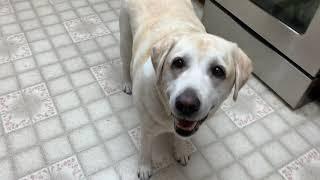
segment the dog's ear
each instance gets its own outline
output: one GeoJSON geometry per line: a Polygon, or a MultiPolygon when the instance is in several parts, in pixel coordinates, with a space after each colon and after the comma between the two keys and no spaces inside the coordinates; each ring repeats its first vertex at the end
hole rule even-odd
{"type": "Polygon", "coordinates": [[[235,78],[233,100],[236,101],[238,94],[239,91],[248,80],[252,71],[252,63],[248,56],[236,45],[235,45],[233,49],[232,57],[234,62],[235,70],[235,78]]]}
{"type": "Polygon", "coordinates": [[[163,70],[165,62],[169,53],[174,46],[176,41],[175,40],[174,38],[169,38],[171,39],[165,39],[161,40],[158,42],[152,47],[151,56],[152,63],[156,73],[157,82],[158,84],[161,80],[163,70]]]}

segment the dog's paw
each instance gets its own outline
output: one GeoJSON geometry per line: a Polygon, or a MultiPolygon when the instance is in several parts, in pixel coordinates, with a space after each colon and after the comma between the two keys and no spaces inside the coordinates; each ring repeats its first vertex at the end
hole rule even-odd
{"type": "Polygon", "coordinates": [[[132,93],[132,83],[130,82],[124,82],[123,85],[123,92],[129,95],[133,94],[132,93]]]}
{"type": "Polygon", "coordinates": [[[138,169],[137,175],[139,179],[140,180],[149,180],[151,178],[152,174],[152,169],[151,165],[140,165],[138,169]]]}
{"type": "Polygon", "coordinates": [[[187,141],[177,140],[176,141],[174,145],[174,157],[176,161],[180,164],[184,166],[186,166],[189,160],[192,153],[191,149],[190,151],[190,146],[191,142],[187,141]]]}
{"type": "Polygon", "coordinates": [[[174,157],[177,162],[183,166],[186,166],[187,165],[189,160],[190,160],[191,154],[187,153],[182,152],[184,151],[180,151],[178,152],[174,152],[174,157]]]}

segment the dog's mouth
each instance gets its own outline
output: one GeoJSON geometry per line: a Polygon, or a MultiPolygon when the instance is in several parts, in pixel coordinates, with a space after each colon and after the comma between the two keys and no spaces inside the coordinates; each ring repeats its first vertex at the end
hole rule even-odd
{"type": "Polygon", "coordinates": [[[183,137],[188,137],[194,134],[199,128],[201,124],[205,121],[208,116],[208,115],[206,116],[200,120],[196,121],[193,121],[185,119],[178,118],[174,116],[174,126],[176,133],[183,137]]]}

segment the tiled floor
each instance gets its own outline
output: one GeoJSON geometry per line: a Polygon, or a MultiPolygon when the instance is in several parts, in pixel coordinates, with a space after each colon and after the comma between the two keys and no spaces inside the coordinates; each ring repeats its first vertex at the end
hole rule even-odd
{"type": "MultiPolygon", "coordinates": [[[[0,163],[0,180],[22,179],[27,180],[48,179],[56,172],[66,168],[72,168],[75,179],[106,180],[127,180],[136,179],[137,157],[140,136],[139,117],[130,97],[120,92],[119,75],[121,62],[119,58],[119,31],[118,24],[120,0],[9,0],[0,0],[0,163]]],[[[293,112],[269,90],[253,77],[241,92],[237,104],[228,99],[215,116],[204,124],[193,140],[194,146],[191,150],[195,151],[187,168],[172,163],[169,167],[158,170],[152,179],[157,180],[277,180],[291,180],[294,173],[310,162],[320,161],[320,107],[318,103],[312,103],[297,111],[293,112]]],[[[173,160],[166,158],[169,163],[173,160]]]]}

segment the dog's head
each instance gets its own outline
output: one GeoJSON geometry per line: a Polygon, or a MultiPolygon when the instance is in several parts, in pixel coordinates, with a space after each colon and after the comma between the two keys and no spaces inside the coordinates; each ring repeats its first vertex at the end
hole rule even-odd
{"type": "Polygon", "coordinates": [[[174,119],[175,132],[181,136],[188,137],[195,133],[207,117],[210,112],[215,112],[223,101],[228,97],[233,87],[234,87],[233,99],[236,100],[238,92],[248,79],[252,69],[251,61],[241,49],[235,44],[215,36],[207,34],[194,34],[194,35],[166,38],[160,41],[152,47],[151,59],[156,72],[157,86],[163,98],[174,119]]]}

